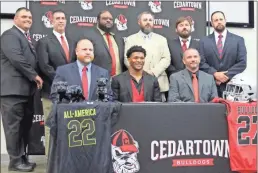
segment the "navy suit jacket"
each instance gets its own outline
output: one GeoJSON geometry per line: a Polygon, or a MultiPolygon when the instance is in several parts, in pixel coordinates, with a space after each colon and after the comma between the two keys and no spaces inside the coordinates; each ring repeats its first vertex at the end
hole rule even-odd
{"type": "MultiPolygon", "coordinates": [[[[55,77],[53,81],[53,84],[60,81],[67,82],[68,85],[77,85],[81,87],[82,89],[82,83],[78,68],[77,62],[73,62],[75,63],[65,64],[67,65],[60,66],[57,68],[55,77]]],[[[111,79],[107,70],[100,67],[96,65],[92,64],[91,67],[91,81],[90,86],[89,99],[87,100],[93,101],[97,100],[97,93],[96,95],[97,89],[97,81],[100,77],[111,79]]],[[[55,102],[57,94],[55,91],[52,84],[51,88],[51,92],[50,99],[55,102]]],[[[108,88],[110,91],[111,89],[110,82],[109,81],[108,88]]]]}
{"type": "MultiPolygon", "coordinates": [[[[244,38],[234,34],[227,31],[227,34],[223,48],[222,58],[220,58],[217,49],[215,37],[213,33],[207,36],[200,40],[199,48],[199,52],[201,57],[200,70],[201,70],[212,75],[216,72],[224,71],[228,71],[227,75],[230,81],[231,78],[237,74],[242,73],[246,68],[247,54],[246,47],[244,42],[244,38]]],[[[218,88],[221,92],[225,90],[226,83],[222,83],[218,88]]]]}

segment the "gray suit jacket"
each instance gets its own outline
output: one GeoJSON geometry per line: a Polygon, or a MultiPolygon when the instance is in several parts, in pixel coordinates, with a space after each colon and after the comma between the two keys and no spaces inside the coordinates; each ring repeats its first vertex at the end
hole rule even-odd
{"type": "MultiPolygon", "coordinates": [[[[50,93],[52,82],[55,76],[56,70],[58,66],[64,65],[68,63],[66,59],[65,53],[60,43],[54,34],[53,33],[39,40],[36,47],[40,70],[43,75],[42,75],[44,82],[43,86],[43,90],[42,90],[45,97],[48,97],[50,93]]],[[[70,62],[74,62],[76,60],[75,49],[75,42],[69,38],[70,37],[66,35],[67,41],[68,41],[70,57],[70,62]]]]}
{"type": "MultiPolygon", "coordinates": [[[[77,85],[81,87],[82,89],[82,83],[79,72],[77,63],[75,62],[73,63],[68,64],[61,66],[60,66],[57,68],[55,77],[53,81],[53,84],[59,81],[67,82],[69,86],[70,85],[77,85]]],[[[97,80],[102,77],[110,79],[110,77],[108,71],[104,69],[93,64],[92,63],[91,70],[91,82],[90,86],[89,99],[87,100],[95,101],[97,98],[96,90],[97,88],[97,80]]],[[[56,98],[57,94],[54,89],[52,84],[50,98],[53,102],[56,98]]],[[[110,86],[110,82],[108,88],[110,89],[108,90],[111,90],[110,86]]],[[[109,92],[110,93],[111,91],[109,91],[109,92]]]]}
{"type": "MultiPolygon", "coordinates": [[[[243,38],[228,31],[227,30],[227,34],[224,46],[223,47],[223,57],[219,59],[219,55],[217,49],[214,33],[207,36],[200,40],[200,47],[199,51],[201,56],[200,70],[201,70],[212,75],[216,72],[223,71],[228,71],[227,75],[230,79],[237,74],[241,73],[242,72],[246,69],[247,57],[247,53],[245,44],[243,38]]],[[[220,93],[225,90],[226,84],[226,83],[220,85],[218,89],[219,89],[220,93]]]]}
{"type": "MultiPolygon", "coordinates": [[[[97,28],[93,28],[93,29],[89,31],[82,36],[80,36],[80,39],[85,38],[89,39],[93,43],[94,49],[94,58],[93,63],[109,71],[109,73],[111,72],[112,64],[112,58],[110,54],[108,46],[105,41],[99,30],[97,28]]],[[[119,37],[114,36],[114,38],[118,46],[119,52],[119,56],[120,60],[121,70],[124,71],[123,56],[123,47],[124,43],[122,38],[117,38],[119,37]]]]}
{"type": "MultiPolygon", "coordinates": [[[[171,63],[169,67],[167,69],[167,73],[169,77],[171,74],[179,71],[185,69],[185,65],[184,65],[182,60],[183,56],[183,52],[181,46],[180,40],[178,36],[177,38],[176,38],[172,40],[168,40],[169,50],[170,48],[171,59],[171,63]]],[[[189,46],[189,48],[194,48],[198,50],[199,48],[199,40],[194,38],[191,38],[189,46]]]]}
{"type": "MultiPolygon", "coordinates": [[[[194,102],[194,97],[192,85],[192,80],[188,70],[184,69],[171,75],[170,78],[170,86],[168,100],[170,102],[194,102]]],[[[199,70],[198,82],[199,84],[199,92],[200,102],[203,103],[212,101],[213,97],[217,97],[217,90],[215,82],[213,76],[204,72],[199,70]]]]}
{"type": "Polygon", "coordinates": [[[36,84],[34,80],[37,75],[37,59],[35,50],[31,47],[27,39],[23,33],[17,28],[14,25],[12,28],[4,32],[1,37],[1,96],[16,95],[26,96],[33,95],[36,90],[36,84]]]}
{"type": "MultiPolygon", "coordinates": [[[[132,102],[132,90],[130,81],[131,79],[130,75],[128,71],[122,73],[121,74],[114,77],[113,76],[111,86],[113,93],[113,98],[115,101],[126,102],[132,102]]],[[[161,95],[159,85],[157,79],[157,78],[145,72],[143,73],[144,93],[144,100],[150,102],[161,102],[161,95]]]]}

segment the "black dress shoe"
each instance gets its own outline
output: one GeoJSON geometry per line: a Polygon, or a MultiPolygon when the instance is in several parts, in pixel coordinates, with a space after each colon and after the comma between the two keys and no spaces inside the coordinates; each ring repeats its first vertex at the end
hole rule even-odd
{"type": "Polygon", "coordinates": [[[23,163],[30,166],[34,169],[36,167],[36,163],[34,162],[29,162],[27,157],[24,155],[23,154],[22,159],[23,163]]]}
{"type": "Polygon", "coordinates": [[[33,167],[29,165],[22,163],[19,164],[16,164],[8,167],[8,170],[11,171],[28,172],[32,172],[33,171],[33,167]]]}

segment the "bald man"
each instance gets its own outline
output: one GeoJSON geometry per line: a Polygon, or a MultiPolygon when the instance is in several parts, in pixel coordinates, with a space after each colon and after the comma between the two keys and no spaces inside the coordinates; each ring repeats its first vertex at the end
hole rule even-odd
{"type": "Polygon", "coordinates": [[[199,71],[200,57],[199,53],[196,49],[190,48],[184,52],[183,57],[183,62],[185,66],[185,69],[171,75],[170,78],[170,85],[168,101],[171,102],[192,102],[203,103],[212,101],[213,98],[218,96],[215,81],[213,76],[200,70],[199,71]]]}
{"type": "MultiPolygon", "coordinates": [[[[82,39],[78,41],[75,52],[76,52],[77,60],[73,63],[68,64],[61,66],[57,67],[56,74],[54,78],[53,84],[59,81],[67,82],[69,86],[70,85],[76,85],[81,86],[84,96],[86,100],[93,101],[97,100],[97,96],[96,92],[97,86],[97,79],[101,78],[101,77],[110,79],[109,72],[105,69],[93,64],[92,62],[94,58],[94,48],[92,42],[87,39],[82,39]]],[[[57,93],[55,93],[54,89],[52,84],[51,90],[51,94],[50,97],[52,101],[55,101],[57,93]]]]}

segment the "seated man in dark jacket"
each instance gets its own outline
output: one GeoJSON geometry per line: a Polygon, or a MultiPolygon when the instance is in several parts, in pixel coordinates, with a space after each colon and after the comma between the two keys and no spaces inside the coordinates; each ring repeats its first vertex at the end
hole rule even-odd
{"type": "Polygon", "coordinates": [[[113,91],[113,98],[115,101],[126,102],[161,102],[161,97],[159,85],[156,77],[153,76],[142,70],[145,63],[145,59],[146,53],[145,49],[140,46],[132,46],[127,52],[127,56],[130,66],[128,67],[128,71],[124,72],[123,73],[116,76],[112,79],[111,87],[113,91]]]}

